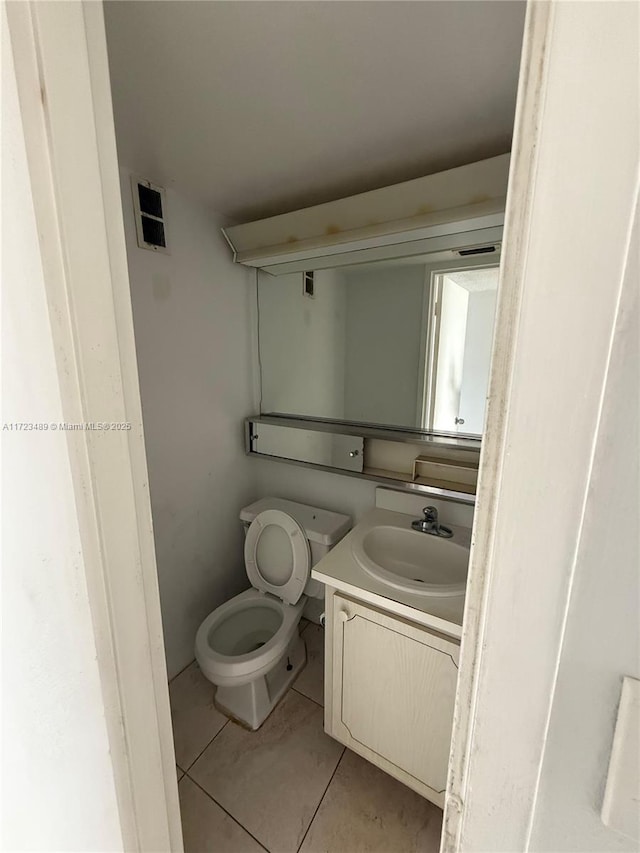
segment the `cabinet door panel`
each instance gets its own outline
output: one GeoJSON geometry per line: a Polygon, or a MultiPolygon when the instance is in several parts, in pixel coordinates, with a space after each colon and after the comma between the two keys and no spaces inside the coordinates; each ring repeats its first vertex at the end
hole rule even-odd
{"type": "Polygon", "coordinates": [[[341,740],[391,772],[390,764],[402,773],[393,773],[434,801],[441,803],[445,791],[457,677],[458,644],[416,625],[336,595],[334,614],[334,719],[341,730],[341,740]]]}

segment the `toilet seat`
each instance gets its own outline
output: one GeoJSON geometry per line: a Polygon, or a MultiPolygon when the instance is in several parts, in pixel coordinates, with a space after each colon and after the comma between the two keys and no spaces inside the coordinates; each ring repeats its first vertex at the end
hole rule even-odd
{"type": "Polygon", "coordinates": [[[302,595],[309,577],[310,561],[310,552],[308,540],[300,524],[291,516],[282,510],[270,509],[262,511],[254,518],[247,532],[244,549],[245,563],[247,575],[254,589],[270,593],[290,605],[295,605],[302,595]],[[278,530],[277,536],[272,535],[278,530]]]}

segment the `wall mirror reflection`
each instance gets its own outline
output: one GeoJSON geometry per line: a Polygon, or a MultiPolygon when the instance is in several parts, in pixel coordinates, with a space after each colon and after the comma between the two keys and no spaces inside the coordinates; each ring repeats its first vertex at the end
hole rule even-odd
{"type": "Polygon", "coordinates": [[[499,245],[463,252],[434,254],[277,276],[260,273],[258,281],[258,324],[262,401],[261,412],[407,428],[453,435],[481,436],[483,427],[491,354],[499,268],[499,245]]]}

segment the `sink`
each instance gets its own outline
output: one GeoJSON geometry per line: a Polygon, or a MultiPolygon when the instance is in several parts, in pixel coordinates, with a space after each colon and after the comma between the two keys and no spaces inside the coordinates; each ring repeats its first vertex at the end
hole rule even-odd
{"type": "Polygon", "coordinates": [[[393,588],[425,596],[448,597],[463,595],[465,591],[469,557],[469,546],[451,539],[446,539],[394,525],[376,525],[363,530],[354,536],[352,543],[353,556],[365,572],[385,584],[393,588]]]}

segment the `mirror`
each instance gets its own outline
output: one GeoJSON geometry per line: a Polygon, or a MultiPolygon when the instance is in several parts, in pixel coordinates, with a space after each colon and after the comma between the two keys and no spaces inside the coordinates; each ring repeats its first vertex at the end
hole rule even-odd
{"type": "Polygon", "coordinates": [[[471,257],[460,251],[404,258],[277,276],[260,273],[258,283],[258,327],[262,401],[261,412],[415,429],[444,434],[478,436],[482,433],[490,363],[498,280],[499,246],[471,250],[471,257]]]}

